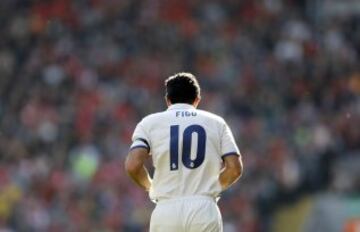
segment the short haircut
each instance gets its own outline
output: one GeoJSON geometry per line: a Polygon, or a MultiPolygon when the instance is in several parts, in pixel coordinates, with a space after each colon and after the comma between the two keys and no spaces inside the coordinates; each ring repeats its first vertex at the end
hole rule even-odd
{"type": "Polygon", "coordinates": [[[169,77],[169,78],[165,80],[166,92],[166,96],[172,104],[181,103],[193,104],[196,98],[201,96],[200,95],[200,87],[198,82],[196,78],[193,74],[189,73],[181,72],[169,77]]]}

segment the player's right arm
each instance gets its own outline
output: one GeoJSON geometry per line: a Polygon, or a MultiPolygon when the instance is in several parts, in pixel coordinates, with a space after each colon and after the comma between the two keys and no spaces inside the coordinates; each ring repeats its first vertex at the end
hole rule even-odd
{"type": "Polygon", "coordinates": [[[148,158],[150,158],[150,142],[149,144],[150,139],[146,129],[146,125],[143,119],[136,127],[132,137],[133,142],[125,162],[125,169],[128,174],[132,180],[146,191],[150,191],[149,190],[151,186],[152,180],[146,167],[145,168],[145,163],[148,158]]]}
{"type": "Polygon", "coordinates": [[[222,190],[226,190],[228,188],[233,184],[241,177],[243,169],[242,161],[241,160],[241,156],[235,153],[231,154],[229,154],[223,158],[224,163],[224,167],[221,172],[219,177],[219,181],[222,188],[222,190]]]}
{"type": "Polygon", "coordinates": [[[125,169],[128,174],[135,183],[136,183],[146,191],[149,191],[151,184],[152,181],[148,172],[145,166],[145,162],[149,157],[149,153],[147,148],[140,147],[136,147],[138,148],[131,149],[126,159],[125,164],[125,169]]]}

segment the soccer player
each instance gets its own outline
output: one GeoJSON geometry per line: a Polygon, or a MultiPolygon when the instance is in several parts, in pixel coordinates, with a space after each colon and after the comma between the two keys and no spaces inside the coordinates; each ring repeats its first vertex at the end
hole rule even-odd
{"type": "Polygon", "coordinates": [[[149,193],[151,199],[157,203],[150,220],[150,232],[219,232],[223,230],[221,215],[217,205],[217,199],[220,193],[237,181],[242,173],[242,165],[240,153],[230,129],[223,118],[209,112],[196,109],[200,101],[200,87],[195,77],[189,73],[179,73],[165,80],[167,110],[159,113],[152,114],[146,117],[137,125],[133,135],[133,141],[125,163],[125,168],[130,177],[141,187],[149,193]],[[153,178],[151,178],[144,164],[146,160],[151,157],[155,169],[153,178]]]}

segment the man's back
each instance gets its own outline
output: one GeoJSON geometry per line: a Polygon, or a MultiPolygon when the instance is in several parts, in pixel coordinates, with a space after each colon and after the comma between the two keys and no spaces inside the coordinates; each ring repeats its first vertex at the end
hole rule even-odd
{"type": "Polygon", "coordinates": [[[163,112],[152,114],[144,118],[137,126],[133,135],[133,141],[125,163],[125,168],[130,177],[143,189],[150,192],[150,197],[157,202],[150,221],[150,232],[222,232],[222,221],[220,212],[215,199],[221,191],[223,191],[233,184],[240,178],[242,171],[242,164],[239,151],[232,135],[231,131],[222,118],[211,113],[195,109],[200,101],[200,87],[195,77],[189,73],[179,73],[170,77],[165,81],[167,110],[163,112]],[[151,156],[155,169],[153,178],[151,178],[145,164],[151,156]]]}
{"type": "MultiPolygon", "coordinates": [[[[133,140],[142,140],[147,142],[149,147],[155,169],[152,185],[150,189],[150,197],[155,200],[167,199],[176,197],[200,195],[205,196],[216,197],[221,191],[221,187],[218,179],[221,170],[222,156],[228,154],[240,154],[237,148],[232,135],[230,131],[222,118],[206,111],[198,110],[188,104],[175,104],[169,107],[167,111],[150,115],[143,119],[138,125],[134,133],[133,140]]],[[[136,142],[133,146],[137,146],[136,142]]]]}

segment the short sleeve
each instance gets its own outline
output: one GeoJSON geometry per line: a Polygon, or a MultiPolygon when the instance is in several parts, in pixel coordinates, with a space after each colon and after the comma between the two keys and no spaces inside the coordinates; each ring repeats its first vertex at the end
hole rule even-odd
{"type": "Polygon", "coordinates": [[[223,158],[229,155],[240,155],[240,152],[237,146],[234,138],[230,128],[229,127],[226,123],[224,123],[223,128],[221,140],[221,157],[223,158]]]}
{"type": "Polygon", "coordinates": [[[130,150],[137,148],[146,148],[149,152],[150,150],[150,145],[149,141],[150,141],[147,133],[145,129],[144,121],[139,122],[136,127],[132,136],[132,145],[130,146],[130,150]]]}

